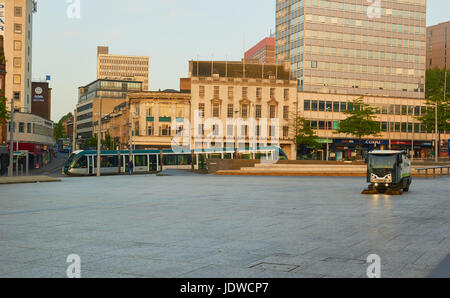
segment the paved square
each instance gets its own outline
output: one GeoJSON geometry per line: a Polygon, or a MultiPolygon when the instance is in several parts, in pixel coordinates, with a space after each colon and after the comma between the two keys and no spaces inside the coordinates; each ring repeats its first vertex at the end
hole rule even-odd
{"type": "Polygon", "coordinates": [[[82,277],[267,277],[365,277],[367,268],[366,259],[369,254],[378,254],[381,258],[381,277],[426,277],[450,252],[450,178],[414,180],[410,193],[402,196],[364,196],[359,194],[366,185],[364,178],[250,177],[181,175],[158,177],[153,175],[77,178],[63,178],[62,183],[11,185],[0,185],[0,277],[66,277],[66,259],[69,254],[80,254],[82,277]]]}

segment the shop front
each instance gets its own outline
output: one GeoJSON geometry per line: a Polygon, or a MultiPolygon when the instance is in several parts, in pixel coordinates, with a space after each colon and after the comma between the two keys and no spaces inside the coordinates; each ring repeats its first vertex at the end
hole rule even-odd
{"type": "Polygon", "coordinates": [[[6,175],[8,171],[9,159],[9,154],[8,147],[6,146],[0,146],[0,176],[6,175]]]}
{"type": "Polygon", "coordinates": [[[356,152],[359,141],[358,140],[348,139],[335,139],[331,145],[330,154],[331,160],[342,161],[346,161],[353,160],[356,158],[357,152],[356,152]]]}

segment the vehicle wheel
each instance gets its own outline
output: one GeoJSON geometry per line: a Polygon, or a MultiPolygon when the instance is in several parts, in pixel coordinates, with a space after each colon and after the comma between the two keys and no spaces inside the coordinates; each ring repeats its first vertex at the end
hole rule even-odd
{"type": "Polygon", "coordinates": [[[411,184],[411,180],[409,179],[408,178],[406,185],[407,186],[403,188],[404,193],[405,192],[409,192],[409,189],[411,184]]]}

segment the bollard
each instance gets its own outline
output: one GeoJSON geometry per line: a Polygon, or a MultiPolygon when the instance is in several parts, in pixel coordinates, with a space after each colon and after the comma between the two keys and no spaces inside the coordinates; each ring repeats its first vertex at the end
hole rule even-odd
{"type": "Polygon", "coordinates": [[[20,167],[21,176],[23,176],[23,164],[21,164],[20,167]]]}

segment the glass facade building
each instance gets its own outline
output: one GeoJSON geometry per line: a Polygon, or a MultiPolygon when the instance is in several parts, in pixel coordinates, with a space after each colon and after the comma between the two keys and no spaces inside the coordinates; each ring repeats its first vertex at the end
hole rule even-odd
{"type": "Polygon", "coordinates": [[[424,98],[426,43],[426,0],[298,0],[277,0],[276,9],[276,54],[277,62],[290,61],[291,71],[299,81],[299,90],[307,92],[326,92],[342,94],[368,95],[413,98],[424,98]]]}

